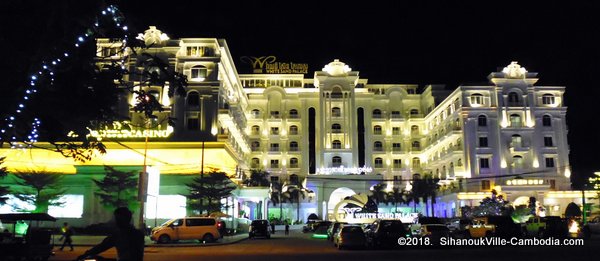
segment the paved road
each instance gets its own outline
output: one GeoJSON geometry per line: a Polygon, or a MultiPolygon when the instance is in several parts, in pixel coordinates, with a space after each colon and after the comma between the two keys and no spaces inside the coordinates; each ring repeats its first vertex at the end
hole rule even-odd
{"type": "MultiPolygon", "coordinates": [[[[223,261],[227,260],[246,261],[257,260],[280,261],[287,261],[300,260],[304,261],[325,260],[329,261],[340,260],[359,260],[364,261],[387,260],[475,260],[479,261],[502,260],[545,260],[572,260],[578,258],[590,257],[596,254],[600,248],[600,240],[586,241],[584,246],[548,246],[526,247],[456,247],[444,249],[420,249],[408,247],[400,250],[350,250],[340,251],[334,248],[330,242],[322,239],[312,239],[310,235],[297,232],[293,232],[288,236],[277,234],[270,239],[255,239],[245,240],[235,244],[200,247],[147,247],[145,251],[145,260],[175,260],[179,261],[194,260],[216,260],[223,261]]],[[[49,260],[72,260],[89,247],[76,247],[75,251],[59,252],[49,260]]],[[[116,251],[112,250],[103,255],[107,257],[114,257],[116,251]]]]}

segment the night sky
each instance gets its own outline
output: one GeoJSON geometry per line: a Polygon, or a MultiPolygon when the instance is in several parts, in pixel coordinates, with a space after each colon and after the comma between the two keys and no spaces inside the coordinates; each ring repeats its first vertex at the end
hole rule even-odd
{"type": "MultiPolygon", "coordinates": [[[[600,90],[593,78],[599,75],[599,5],[593,1],[499,1],[479,1],[472,3],[461,1],[334,1],[276,1],[187,1],[170,0],[161,2],[149,1],[114,1],[123,10],[131,28],[141,32],[153,24],[172,38],[203,37],[226,39],[240,73],[248,73],[250,68],[239,60],[240,56],[255,56],[274,55],[278,60],[310,64],[308,77],[334,59],[339,59],[373,83],[446,84],[450,90],[461,84],[487,83],[487,75],[516,60],[530,72],[538,72],[540,80],[537,85],[553,85],[566,86],[567,119],[569,128],[570,158],[574,175],[589,175],[594,171],[600,171],[600,158],[597,153],[600,145],[597,103],[600,99],[600,90]]],[[[62,1],[58,4],[47,1],[26,1],[7,0],[0,2],[0,47],[6,53],[0,63],[2,74],[0,82],[4,94],[0,99],[2,111],[14,100],[15,90],[24,82],[36,59],[44,53],[59,50],[72,31],[85,26],[87,19],[97,12],[100,1],[62,1]]]]}

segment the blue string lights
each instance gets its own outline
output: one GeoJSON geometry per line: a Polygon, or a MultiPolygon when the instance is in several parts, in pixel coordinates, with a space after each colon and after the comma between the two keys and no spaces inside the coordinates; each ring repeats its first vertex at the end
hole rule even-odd
{"type": "MultiPolygon", "coordinates": [[[[39,118],[34,118],[30,125],[30,130],[28,134],[21,138],[16,129],[19,116],[22,115],[27,106],[28,102],[34,94],[38,92],[38,87],[43,84],[42,80],[46,79],[50,85],[54,84],[55,76],[57,67],[64,61],[60,58],[69,58],[73,52],[65,50],[48,62],[43,62],[40,66],[40,70],[30,76],[29,86],[26,87],[21,101],[17,103],[17,107],[12,114],[7,115],[4,122],[5,127],[0,128],[0,142],[8,142],[11,148],[31,148],[35,142],[38,142],[39,134],[39,128],[42,123],[39,118]]],[[[123,32],[122,51],[126,49],[128,36],[127,33],[128,27],[122,25],[124,17],[116,6],[112,5],[101,11],[102,16],[109,16],[115,26],[123,32]]],[[[95,32],[97,32],[101,25],[98,17],[91,30],[89,29],[83,34],[76,37],[74,45],[77,48],[91,39],[94,39],[95,32]]],[[[119,62],[122,70],[126,70],[125,61],[125,55],[122,55],[119,62]]]]}

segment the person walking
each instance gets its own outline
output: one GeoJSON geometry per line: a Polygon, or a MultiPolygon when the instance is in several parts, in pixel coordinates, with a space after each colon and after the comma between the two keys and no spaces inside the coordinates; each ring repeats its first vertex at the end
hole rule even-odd
{"type": "Polygon", "coordinates": [[[64,247],[68,245],[69,246],[71,251],[75,250],[72,244],[72,239],[73,231],[71,227],[69,226],[67,222],[66,221],[63,225],[63,226],[61,229],[62,235],[60,239],[61,240],[65,239],[64,240],[64,241],[61,247],[60,246],[60,251],[63,251],[64,247]]]}
{"type": "Polygon", "coordinates": [[[275,234],[275,223],[273,222],[270,223],[271,229],[271,233],[274,234],[275,234]]]}
{"type": "Polygon", "coordinates": [[[285,235],[289,235],[289,231],[290,225],[289,227],[289,223],[286,219],[285,226],[285,235]]]}
{"type": "Polygon", "coordinates": [[[83,260],[84,258],[97,255],[113,247],[116,247],[118,259],[120,261],[142,261],[144,253],[144,232],[135,228],[131,223],[132,213],[127,207],[120,207],[113,211],[117,229],[112,234],[107,237],[99,244],[88,250],[82,255],[77,258],[77,260],[83,260]]]}

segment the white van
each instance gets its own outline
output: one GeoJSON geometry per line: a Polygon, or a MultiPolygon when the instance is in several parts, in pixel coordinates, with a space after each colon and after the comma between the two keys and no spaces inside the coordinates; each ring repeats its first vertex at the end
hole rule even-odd
{"type": "Polygon", "coordinates": [[[183,218],[172,219],[153,229],[150,238],[158,243],[166,243],[179,240],[190,240],[197,239],[204,243],[213,242],[221,237],[218,227],[219,222],[215,218],[209,217],[187,217],[183,218]]]}

